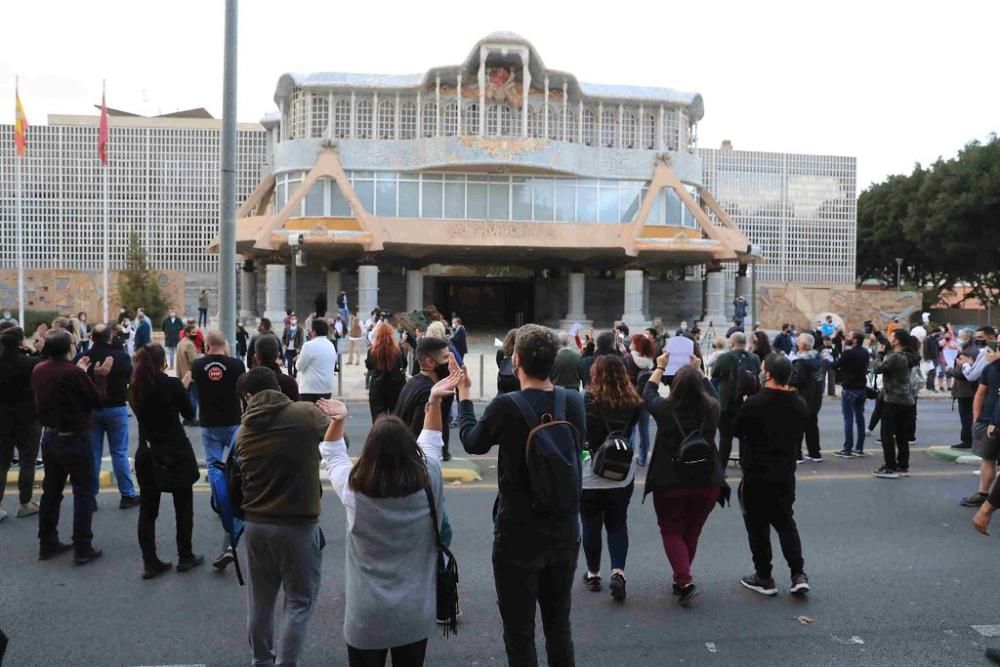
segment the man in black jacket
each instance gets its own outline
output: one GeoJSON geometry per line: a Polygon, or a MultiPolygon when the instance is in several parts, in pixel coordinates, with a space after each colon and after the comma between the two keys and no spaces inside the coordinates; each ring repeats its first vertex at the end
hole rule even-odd
{"type": "MultiPolygon", "coordinates": [[[[449,376],[449,363],[452,359],[451,350],[447,339],[424,335],[417,344],[415,355],[420,370],[410,378],[404,386],[397,399],[393,414],[409,425],[414,437],[418,437],[423,428],[425,408],[430,397],[430,392],[435,383],[449,376]]],[[[444,446],[442,456],[443,461],[452,460],[449,448],[450,433],[448,429],[444,429],[443,434],[444,446]]],[[[454,399],[447,399],[442,402],[442,414],[447,415],[454,399]]]]}
{"type": "Polygon", "coordinates": [[[782,353],[772,353],[764,362],[765,387],[760,393],[747,399],[737,414],[734,423],[734,433],[741,438],[741,465],[744,477],[738,489],[755,569],[754,573],[741,579],[742,586],[767,596],[777,595],[777,589],[772,575],[771,526],[778,533],[781,549],[791,571],[791,594],[805,594],[809,589],[808,579],[804,571],[801,542],[793,516],[797,459],[809,414],[805,402],[788,383],[792,373],[791,363],[782,353]]]}
{"type": "Polygon", "coordinates": [[[845,350],[833,364],[833,369],[839,373],[842,390],[841,400],[845,437],[843,449],[833,455],[842,458],[851,458],[855,456],[864,456],[865,428],[865,412],[867,377],[870,361],[870,354],[863,345],[864,335],[856,330],[845,342],[845,350]],[[857,441],[855,449],[854,428],[855,422],[857,426],[857,441]]]}
{"type": "MultiPolygon", "coordinates": [[[[38,513],[38,506],[32,499],[35,476],[35,463],[39,446],[39,431],[34,400],[31,390],[31,374],[39,359],[34,356],[29,356],[23,344],[24,336],[22,329],[14,325],[0,331],[0,502],[2,502],[8,474],[15,448],[20,462],[18,475],[19,505],[15,516],[20,518],[38,513]]],[[[0,522],[8,515],[0,505],[0,522]]]]}

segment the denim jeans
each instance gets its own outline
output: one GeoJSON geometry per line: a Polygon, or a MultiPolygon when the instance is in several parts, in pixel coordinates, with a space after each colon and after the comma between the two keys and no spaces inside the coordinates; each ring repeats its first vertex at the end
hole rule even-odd
{"type": "Polygon", "coordinates": [[[198,327],[206,327],[208,323],[208,309],[198,307],[198,327]]]}
{"type": "Polygon", "coordinates": [[[638,457],[640,463],[645,464],[648,458],[649,444],[649,433],[650,415],[646,408],[642,407],[639,418],[634,428],[632,442],[636,442],[636,430],[638,434],[639,450],[638,457]]]}
{"type": "Polygon", "coordinates": [[[130,474],[130,468],[128,456],[128,412],[126,406],[118,406],[95,410],[92,415],[92,421],[89,433],[92,449],[95,484],[92,490],[92,496],[95,500],[98,492],[104,441],[106,435],[118,488],[122,496],[137,497],[138,493],[133,484],[130,474]]]}
{"type": "Polygon", "coordinates": [[[585,490],[582,495],[580,507],[582,539],[583,548],[588,569],[594,573],[600,573],[602,552],[602,531],[606,529],[611,568],[624,570],[628,553],[629,541],[627,522],[627,511],[634,488],[634,482],[625,487],[611,489],[585,490]]]}
{"type": "Polygon", "coordinates": [[[197,384],[193,382],[188,386],[188,392],[194,411],[195,415],[194,419],[198,419],[199,413],[199,397],[197,389],[197,384]]]}
{"type": "MultiPolygon", "coordinates": [[[[234,446],[235,438],[239,425],[212,427],[202,427],[202,442],[205,452],[206,469],[210,470],[216,461],[223,462],[226,448],[234,446]]],[[[229,548],[230,544],[228,535],[223,528],[223,549],[229,548]]]]}
{"type": "Polygon", "coordinates": [[[50,550],[59,544],[58,531],[60,508],[67,477],[72,484],[74,501],[73,520],[73,546],[77,554],[85,553],[92,545],[92,526],[93,499],[97,485],[91,455],[92,451],[88,432],[62,437],[52,430],[44,429],[41,443],[45,474],[38,518],[38,533],[41,551],[50,550]]]}
{"type": "Polygon", "coordinates": [[[165,346],[166,353],[168,366],[170,368],[174,368],[176,355],[176,346],[165,346]]]}
{"type": "Polygon", "coordinates": [[[843,449],[846,453],[855,450],[863,453],[865,438],[865,415],[866,393],[864,389],[843,389],[841,398],[841,402],[844,425],[845,441],[843,449]],[[854,435],[855,425],[857,430],[857,443],[856,448],[854,435]]]}

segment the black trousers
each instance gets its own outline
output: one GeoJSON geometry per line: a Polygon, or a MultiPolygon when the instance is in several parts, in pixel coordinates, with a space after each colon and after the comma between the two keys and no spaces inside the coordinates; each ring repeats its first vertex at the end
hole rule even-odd
{"type": "Polygon", "coordinates": [[[732,411],[723,411],[720,415],[719,425],[718,429],[719,433],[719,453],[724,472],[728,465],[732,450],[733,435],[732,426],[736,413],[732,411]]]}
{"type": "Polygon", "coordinates": [[[800,538],[793,516],[793,506],[795,498],[795,482],[794,477],[787,481],[779,482],[751,479],[741,482],[739,492],[749,544],[756,572],[760,578],[769,579],[772,574],[772,551],[770,533],[772,527],[777,532],[782,552],[792,575],[804,573],[804,563],[800,538]]]}
{"type": "Polygon", "coordinates": [[[424,664],[427,644],[427,638],[413,643],[388,649],[359,649],[348,645],[349,667],[384,667],[389,654],[391,653],[393,667],[420,667],[424,664]]]}
{"type": "Polygon", "coordinates": [[[7,475],[11,465],[14,449],[18,452],[19,465],[18,476],[19,503],[24,504],[32,499],[35,476],[35,463],[39,448],[40,429],[36,421],[26,425],[10,421],[8,415],[2,415],[0,420],[9,420],[4,423],[0,423],[0,499],[5,492],[7,475]]]}
{"type": "Polygon", "coordinates": [[[64,489],[67,479],[72,483],[74,504],[73,519],[73,546],[77,554],[87,552],[92,546],[92,521],[94,489],[97,483],[93,462],[93,455],[90,441],[86,432],[62,437],[53,431],[44,430],[41,444],[44,466],[43,490],[39,509],[38,535],[42,552],[59,544],[58,525],[64,489]]]}
{"type": "Polygon", "coordinates": [[[955,400],[957,400],[958,408],[961,424],[961,429],[960,442],[964,445],[971,446],[972,441],[973,405],[974,397],[960,397],[955,400]]]}
{"type": "Polygon", "coordinates": [[[869,418],[868,430],[874,432],[882,417],[884,402],[881,392],[875,400],[875,404],[870,419],[869,418]]]}
{"type": "Polygon", "coordinates": [[[537,667],[538,661],[535,646],[535,625],[536,605],[541,611],[545,641],[549,667],[572,667],[575,663],[570,620],[572,589],[580,547],[579,542],[543,548],[525,556],[523,547],[514,551],[495,540],[493,552],[494,579],[499,608],[504,628],[504,641],[509,664],[521,667],[537,667]]]}
{"type": "MultiPolygon", "coordinates": [[[[159,512],[162,491],[157,487],[150,457],[146,456],[137,456],[135,462],[135,470],[140,493],[140,503],[137,534],[144,563],[149,564],[154,563],[158,560],[155,535],[155,527],[159,512]]],[[[192,486],[167,492],[172,494],[175,513],[177,554],[180,559],[193,557],[192,541],[193,521],[193,491],[192,486]]]]}
{"type": "Polygon", "coordinates": [[[909,438],[914,427],[911,423],[916,414],[913,406],[885,403],[883,407],[881,435],[884,458],[884,466],[894,470],[909,469],[909,438]]]}
{"type": "MultiPolygon", "coordinates": [[[[820,445],[820,436],[818,424],[818,412],[813,412],[811,408],[805,425],[804,438],[806,445],[808,455],[813,458],[818,458],[821,456],[820,445]]],[[[800,444],[800,458],[801,456],[801,442],[800,444]]]]}

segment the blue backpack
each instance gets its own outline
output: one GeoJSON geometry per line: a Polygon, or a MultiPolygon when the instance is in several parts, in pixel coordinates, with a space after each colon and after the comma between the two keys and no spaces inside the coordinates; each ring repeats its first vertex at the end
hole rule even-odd
{"type": "Polygon", "coordinates": [[[524,416],[529,428],[525,451],[525,461],[531,493],[532,506],[536,513],[544,515],[578,514],[582,490],[582,438],[578,429],[566,419],[566,390],[561,387],[554,387],[554,410],[539,417],[522,393],[516,392],[509,394],[524,416]]]}
{"type": "Polygon", "coordinates": [[[237,578],[241,587],[245,583],[242,575],[237,553],[237,546],[244,529],[244,516],[241,508],[242,496],[239,480],[239,472],[235,458],[235,444],[226,458],[225,462],[216,461],[208,469],[208,478],[211,489],[211,507],[219,516],[224,529],[227,533],[232,551],[237,578]]]}

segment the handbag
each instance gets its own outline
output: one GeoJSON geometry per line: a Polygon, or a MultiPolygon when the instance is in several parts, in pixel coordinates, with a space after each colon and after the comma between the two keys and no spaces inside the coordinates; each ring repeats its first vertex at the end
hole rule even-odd
{"type": "Polygon", "coordinates": [[[869,375],[869,381],[866,385],[865,392],[867,400],[876,400],[879,395],[877,376],[873,373],[869,375]]]}
{"type": "Polygon", "coordinates": [[[424,488],[428,501],[433,525],[436,544],[436,617],[439,622],[443,622],[443,633],[446,638],[452,634],[457,634],[457,617],[459,612],[458,601],[458,569],[456,560],[448,548],[442,543],[440,533],[436,508],[433,495],[429,486],[424,488]]]}

